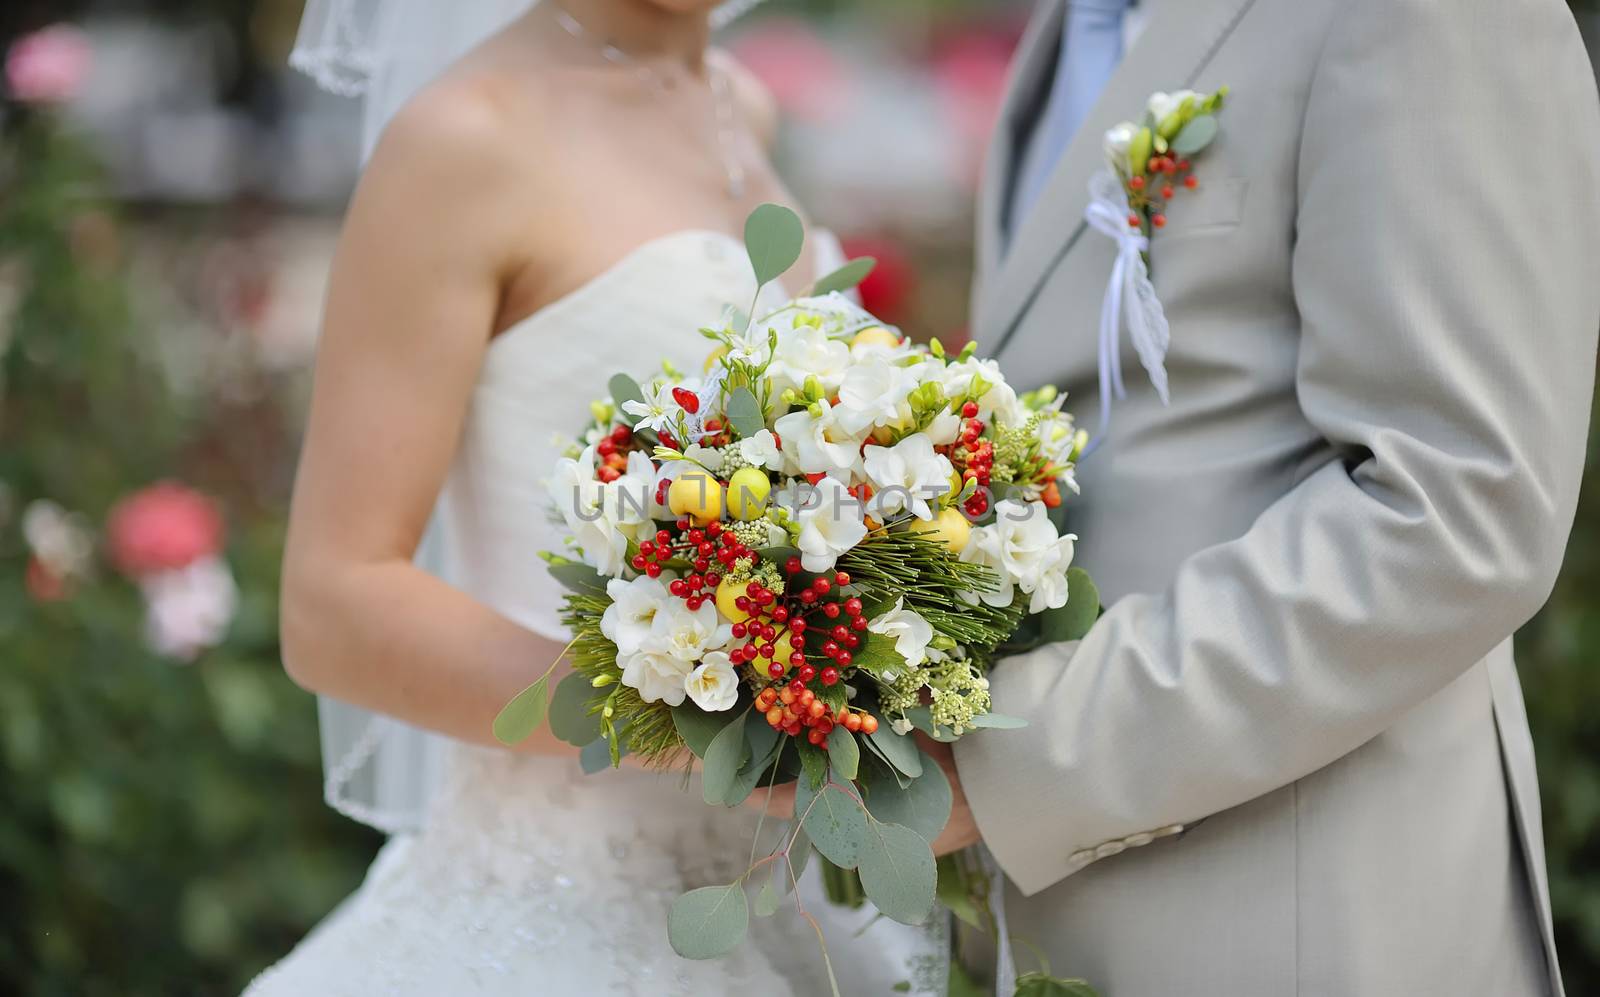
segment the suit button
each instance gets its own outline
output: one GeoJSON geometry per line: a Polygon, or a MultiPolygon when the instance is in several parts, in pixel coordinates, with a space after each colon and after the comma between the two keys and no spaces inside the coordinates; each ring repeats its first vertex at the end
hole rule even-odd
{"type": "Polygon", "coordinates": [[[1095,850],[1095,856],[1102,859],[1112,857],[1124,851],[1125,847],[1122,841],[1108,841],[1098,846],[1095,850]]]}
{"type": "Polygon", "coordinates": [[[1140,832],[1124,838],[1124,844],[1129,847],[1141,847],[1150,844],[1154,839],[1154,835],[1150,832],[1140,832]]]}

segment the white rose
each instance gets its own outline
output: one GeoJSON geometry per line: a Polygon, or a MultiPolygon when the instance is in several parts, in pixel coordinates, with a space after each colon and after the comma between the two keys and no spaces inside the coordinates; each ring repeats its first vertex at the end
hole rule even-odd
{"type": "Polygon", "coordinates": [[[652,620],[651,633],[641,641],[640,650],[646,654],[671,656],[690,663],[698,662],[706,652],[724,648],[732,638],[731,625],[720,624],[717,610],[710,600],[691,612],[682,601],[673,599],[664,604],[652,620]]]}
{"type": "Polygon", "coordinates": [[[738,445],[740,454],[750,465],[774,471],[783,470],[783,456],[776,439],[771,431],[764,429],[752,436],[740,441],[738,445]]]}
{"type": "Polygon", "coordinates": [[[833,569],[838,556],[855,547],[867,534],[860,504],[839,480],[830,476],[819,480],[809,500],[809,508],[802,508],[797,517],[802,529],[796,544],[802,553],[802,564],[806,571],[819,572],[833,569]]]}
{"type": "Polygon", "coordinates": [[[780,333],[777,347],[767,371],[774,396],[780,396],[786,388],[801,389],[808,376],[815,376],[826,393],[836,390],[851,364],[850,349],[844,342],[831,339],[822,328],[807,325],[797,329],[780,333]]]}
{"type": "Polygon", "coordinates": [[[621,683],[637,690],[642,700],[648,703],[660,701],[672,706],[679,706],[687,696],[686,684],[694,668],[693,663],[668,654],[641,653],[625,659],[621,683]]]}
{"type": "Polygon", "coordinates": [[[569,458],[558,461],[548,484],[548,490],[571,535],[571,542],[579,551],[583,560],[603,575],[615,577],[623,573],[629,540],[614,517],[618,502],[595,477],[595,448],[589,447],[575,460],[569,458]]]}
{"type": "Polygon", "coordinates": [[[687,679],[685,685],[687,694],[699,708],[707,712],[723,712],[731,709],[736,705],[739,691],[739,679],[728,655],[722,651],[708,653],[687,679]]]}
{"type": "Polygon", "coordinates": [[[916,379],[906,369],[895,365],[880,355],[874,355],[856,364],[846,373],[838,390],[838,419],[846,430],[857,435],[863,435],[875,426],[896,426],[910,416],[906,398],[917,385],[916,379]]]}
{"type": "Polygon", "coordinates": [[[933,629],[928,621],[913,611],[903,609],[903,599],[899,599],[892,609],[872,619],[868,626],[868,631],[894,639],[896,651],[905,659],[908,666],[915,667],[927,660],[928,645],[933,640],[933,629]]]}
{"type": "Polygon", "coordinates": [[[1131,122],[1123,122],[1114,126],[1105,133],[1103,148],[1107,161],[1114,171],[1125,176],[1130,172],[1129,153],[1132,143],[1140,127],[1131,122]]]}
{"type": "Polygon", "coordinates": [[[620,654],[626,656],[637,653],[646,639],[651,635],[655,619],[659,612],[673,601],[664,580],[641,576],[630,581],[612,579],[607,584],[607,594],[612,601],[603,614],[601,622],[601,633],[617,646],[620,654]]]}
{"type": "Polygon", "coordinates": [[[809,410],[800,410],[779,418],[775,424],[777,433],[782,439],[786,471],[797,474],[837,474],[849,478],[858,473],[861,463],[860,450],[861,438],[845,429],[837,418],[837,411],[824,400],[816,404],[821,415],[813,416],[809,410]]]}
{"type": "Polygon", "coordinates": [[[863,452],[865,473],[875,490],[871,506],[875,518],[882,520],[898,512],[908,511],[923,521],[934,518],[928,501],[949,490],[953,467],[947,456],[936,453],[928,436],[918,433],[907,437],[892,447],[866,446],[863,452]]]}

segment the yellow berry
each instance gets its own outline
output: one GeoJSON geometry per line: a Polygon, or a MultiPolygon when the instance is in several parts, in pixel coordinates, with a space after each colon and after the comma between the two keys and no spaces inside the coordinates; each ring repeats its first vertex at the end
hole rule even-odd
{"type": "Polygon", "coordinates": [[[961,512],[954,508],[947,508],[941,512],[931,521],[915,520],[911,525],[911,531],[925,535],[929,539],[944,543],[952,551],[958,553],[964,549],[970,539],[971,525],[961,512]]]}
{"type": "Polygon", "coordinates": [[[900,345],[900,340],[894,333],[880,326],[874,326],[862,330],[854,336],[851,342],[851,348],[867,346],[879,346],[893,349],[900,345]]]}
{"type": "Polygon", "coordinates": [[[724,511],[724,497],[722,484],[706,471],[696,468],[685,472],[674,480],[668,491],[668,507],[674,515],[690,516],[702,524],[721,519],[724,511]]]}
{"type": "Polygon", "coordinates": [[[730,513],[739,520],[748,521],[759,518],[765,511],[771,491],[771,483],[766,473],[758,468],[746,467],[735,472],[730,479],[727,502],[730,513]]]}

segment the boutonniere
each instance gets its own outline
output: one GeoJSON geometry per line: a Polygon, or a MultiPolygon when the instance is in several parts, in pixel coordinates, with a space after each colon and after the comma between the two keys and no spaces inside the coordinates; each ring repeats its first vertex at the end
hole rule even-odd
{"type": "Polygon", "coordinates": [[[1170,400],[1164,362],[1170,340],[1170,327],[1150,279],[1149,247],[1152,234],[1166,225],[1166,205],[1181,189],[1193,190],[1199,186],[1193,162],[1219,133],[1217,116],[1229,92],[1226,86],[1208,96],[1187,90],[1171,93],[1157,92],[1150,97],[1141,123],[1123,122],[1107,131],[1103,142],[1109,168],[1097,172],[1090,181],[1091,200],[1085,215],[1090,226],[1116,241],[1118,252],[1102,308],[1099,340],[1101,423],[1085,455],[1099,445],[1109,424],[1112,400],[1125,398],[1118,339],[1125,309],[1132,344],[1164,405],[1170,400]]]}

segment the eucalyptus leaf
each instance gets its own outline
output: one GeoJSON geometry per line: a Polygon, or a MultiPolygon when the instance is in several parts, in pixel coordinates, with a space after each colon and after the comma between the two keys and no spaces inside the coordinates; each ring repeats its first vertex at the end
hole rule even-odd
{"type": "Polygon", "coordinates": [[[922,775],[903,787],[879,766],[869,766],[863,769],[863,798],[869,812],[879,821],[907,826],[931,843],[944,828],[950,816],[953,796],[950,784],[941,766],[924,755],[922,775]]]}
{"type": "Polygon", "coordinates": [[[856,779],[860,761],[860,749],[853,734],[844,725],[834,726],[827,739],[829,761],[836,780],[848,782],[856,779]]]}
{"type": "Polygon", "coordinates": [[[768,203],[758,206],[748,217],[745,228],[745,241],[748,255],[758,284],[764,285],[773,281],[791,268],[799,259],[804,243],[804,227],[798,215],[787,207],[768,203]]]}
{"type": "Polygon", "coordinates": [[[1188,122],[1172,141],[1171,148],[1173,153],[1182,157],[1190,157],[1205,149],[1215,138],[1218,132],[1218,123],[1216,117],[1209,115],[1200,115],[1188,122]]]}
{"type": "Polygon", "coordinates": [[[704,801],[710,805],[726,804],[734,790],[747,748],[744,733],[744,715],[737,715],[715,736],[707,749],[703,760],[702,785],[704,801]]]}
{"type": "Polygon", "coordinates": [[[793,839],[790,845],[788,860],[789,870],[785,870],[784,887],[785,892],[793,888],[795,882],[800,879],[809,863],[814,848],[803,826],[793,829],[793,839]]]}
{"type": "Polygon", "coordinates": [[[748,902],[742,884],[738,882],[724,886],[705,887],[686,893],[674,902],[668,917],[669,942],[676,953],[684,958],[700,960],[713,959],[728,954],[742,942],[748,932],[749,920],[748,902]]]}
{"type": "Polygon", "coordinates": [[[779,897],[777,892],[770,881],[763,884],[758,891],[754,904],[754,914],[759,917],[769,917],[776,913],[779,903],[779,897]]]}
{"type": "Polygon", "coordinates": [[[1079,640],[1086,636],[1098,618],[1100,609],[1100,598],[1098,589],[1088,572],[1075,566],[1067,572],[1068,601],[1065,606],[1042,614],[1042,636],[1045,643],[1053,643],[1079,640]]]}
{"type": "Polygon", "coordinates": [[[798,751],[802,766],[803,773],[800,783],[812,791],[820,790],[826,782],[829,764],[825,752],[818,747],[804,741],[798,744],[798,751]]]}
{"type": "Polygon", "coordinates": [[[846,791],[836,785],[828,785],[821,790],[807,807],[803,825],[819,853],[842,868],[853,868],[857,865],[859,852],[868,834],[868,821],[865,811],[846,791]]]}
{"type": "Polygon", "coordinates": [[[949,728],[941,725],[935,725],[932,719],[930,707],[922,706],[906,711],[905,716],[916,728],[935,740],[945,744],[953,742],[958,739],[949,728]]]}
{"type": "Polygon", "coordinates": [[[868,897],[884,915],[903,924],[914,925],[924,923],[933,911],[937,879],[935,859],[928,841],[914,830],[901,825],[873,821],[859,851],[859,874],[868,897]]]}
{"type": "Polygon", "coordinates": [[[868,763],[880,765],[883,772],[898,783],[902,788],[909,786],[913,779],[898,770],[884,753],[882,748],[869,736],[863,742],[868,749],[867,757],[875,759],[877,763],[868,763]]]}
{"type": "Polygon", "coordinates": [[[550,565],[548,569],[552,577],[565,588],[578,594],[603,596],[607,594],[607,579],[590,566],[581,563],[569,562],[567,563],[550,565]]]}
{"type": "Polygon", "coordinates": [[[970,723],[972,727],[1004,730],[1025,728],[1028,724],[1026,720],[1008,715],[993,713],[986,713],[974,716],[970,723]]]}
{"type": "Polygon", "coordinates": [[[492,730],[497,740],[508,746],[515,746],[530,737],[544,721],[549,707],[549,686],[547,675],[522,691],[503,708],[493,721],[492,730]]]}
{"type": "MultiPolygon", "coordinates": [[[[598,739],[583,747],[580,753],[580,765],[583,772],[587,775],[591,775],[612,767],[612,758],[610,742],[602,738],[598,739]]],[[[619,752],[619,756],[626,753],[625,747],[619,752]]]]}
{"type": "Polygon", "coordinates": [[[913,739],[909,736],[895,733],[889,725],[883,724],[869,736],[870,741],[878,748],[885,759],[899,771],[913,778],[922,775],[921,755],[913,739]]]}
{"type": "Polygon", "coordinates": [[[765,416],[759,403],[752,392],[746,387],[740,387],[732,390],[725,408],[725,412],[729,421],[741,438],[753,437],[765,428],[765,416]]]}
{"type": "Polygon", "coordinates": [[[703,760],[712,741],[725,727],[727,720],[724,716],[704,712],[691,702],[687,701],[671,710],[674,726],[692,753],[703,760]]]}
{"type": "Polygon", "coordinates": [[[578,673],[571,673],[558,684],[550,704],[549,719],[551,732],[562,741],[580,748],[594,742],[601,734],[600,716],[589,713],[589,705],[595,691],[589,679],[578,673]]]}
{"type": "Polygon", "coordinates": [[[860,285],[871,273],[877,265],[877,260],[872,257],[862,257],[853,259],[838,269],[818,279],[810,292],[816,296],[824,296],[831,293],[849,291],[860,285]]]}
{"type": "Polygon", "coordinates": [[[939,856],[936,861],[937,875],[936,894],[938,901],[963,923],[977,930],[986,930],[983,917],[962,864],[955,854],[939,856]]]}
{"type": "Polygon", "coordinates": [[[617,410],[618,417],[631,426],[637,423],[640,417],[623,411],[624,403],[630,401],[644,401],[643,391],[637,382],[626,374],[618,373],[609,380],[609,390],[617,410]]]}

